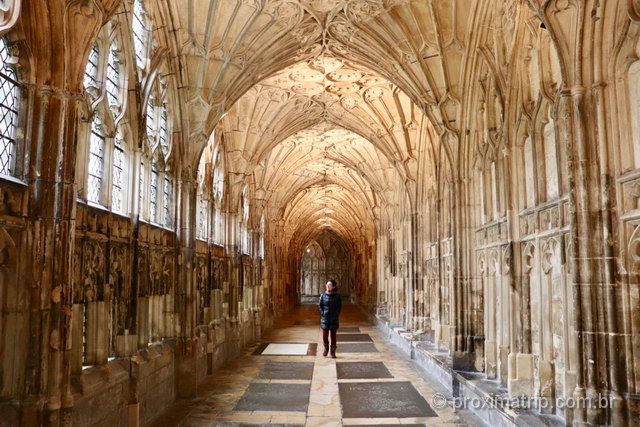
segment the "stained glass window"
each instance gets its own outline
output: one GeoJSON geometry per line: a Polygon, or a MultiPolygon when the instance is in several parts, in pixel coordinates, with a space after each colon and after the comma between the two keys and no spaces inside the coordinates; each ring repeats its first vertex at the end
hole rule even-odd
{"type": "Polygon", "coordinates": [[[101,203],[101,198],[104,164],[104,159],[105,137],[103,128],[102,119],[99,113],[95,112],[91,128],[89,157],[88,178],[88,193],[87,197],[90,202],[101,203]]]}
{"type": "Polygon", "coordinates": [[[160,222],[156,219],[158,218],[157,212],[158,192],[158,174],[157,163],[153,162],[151,171],[150,188],[150,220],[153,222],[160,222]]]}
{"type": "Polygon", "coordinates": [[[2,63],[0,70],[0,173],[9,175],[14,173],[15,167],[16,143],[15,139],[16,123],[18,111],[19,90],[16,73],[9,63],[10,53],[8,47],[4,38],[0,38],[0,59],[2,63]]]}
{"type": "Polygon", "coordinates": [[[117,53],[117,47],[114,42],[110,47],[107,61],[106,80],[105,82],[106,94],[109,106],[114,107],[114,106],[119,107],[121,103],[120,98],[120,65],[117,53]]]}
{"type": "Polygon", "coordinates": [[[133,22],[132,26],[133,32],[133,37],[137,66],[143,68],[146,55],[146,50],[148,35],[148,30],[145,10],[141,0],[135,0],[133,8],[133,22]]]}
{"type": "Polygon", "coordinates": [[[119,212],[124,212],[124,189],[125,183],[124,179],[125,157],[125,151],[123,137],[121,132],[118,132],[115,139],[113,157],[112,189],[112,210],[119,212]]]}

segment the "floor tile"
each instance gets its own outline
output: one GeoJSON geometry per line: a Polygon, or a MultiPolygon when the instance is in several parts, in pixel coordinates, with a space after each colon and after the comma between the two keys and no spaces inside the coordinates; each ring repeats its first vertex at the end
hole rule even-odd
{"type": "Polygon", "coordinates": [[[410,382],[378,382],[356,383],[339,383],[339,390],[342,405],[344,418],[369,418],[402,417],[425,417],[438,416],[410,382]]]}
{"type": "Polygon", "coordinates": [[[300,384],[275,384],[251,383],[237,404],[234,409],[240,411],[299,411],[306,412],[309,401],[310,385],[300,384]]]}
{"type": "Polygon", "coordinates": [[[336,331],[339,333],[357,333],[361,332],[359,327],[341,327],[336,331]]]}
{"type": "Polygon", "coordinates": [[[340,343],[337,347],[337,353],[374,353],[379,352],[373,343],[340,343]]]}
{"type": "Polygon", "coordinates": [[[337,379],[366,379],[389,378],[393,378],[393,377],[383,362],[337,362],[336,366],[337,370],[337,379]]]}
{"type": "Polygon", "coordinates": [[[353,333],[342,333],[337,335],[338,342],[369,342],[373,341],[369,334],[353,333]]]}
{"type": "Polygon", "coordinates": [[[260,379],[281,380],[311,380],[313,372],[314,362],[286,362],[268,361],[262,368],[256,378],[260,379]]]}
{"type": "MultiPolygon", "coordinates": [[[[363,417],[345,418],[342,410],[351,404],[339,389],[359,384],[363,387],[382,387],[386,384],[411,383],[414,394],[408,397],[409,404],[417,391],[428,403],[435,393],[451,394],[434,379],[429,377],[413,362],[388,341],[387,336],[371,325],[363,311],[350,304],[345,304],[340,320],[343,325],[338,335],[366,336],[370,341],[338,342],[336,359],[316,355],[318,344],[322,345],[321,331],[317,322],[317,306],[298,306],[277,322],[273,328],[266,330],[261,343],[245,349],[199,383],[197,397],[178,401],[148,425],[155,427],[179,426],[183,427],[240,426],[291,426],[296,425],[321,426],[362,425],[437,425],[442,426],[465,425],[478,426],[477,419],[466,410],[455,410],[450,406],[443,408],[434,408],[438,416],[429,415],[410,416],[406,413],[378,414],[372,418],[370,413],[363,417]],[[297,355],[262,354],[270,344],[284,345],[283,349],[291,349],[288,345],[308,346],[306,353],[297,355]],[[342,377],[346,375],[374,377],[380,375],[380,361],[393,378],[389,378],[385,371],[383,378],[338,378],[338,370],[342,377]],[[364,373],[353,374],[347,366],[345,375],[343,366],[357,362],[364,373]],[[309,380],[308,369],[311,365],[313,374],[309,380]]],[[[381,390],[377,395],[361,394],[357,406],[368,409],[373,401],[377,407],[407,405],[392,398],[407,399],[395,393],[387,402],[383,398],[389,394],[381,390]]]]}
{"type": "Polygon", "coordinates": [[[308,351],[308,344],[287,344],[271,343],[263,350],[262,355],[306,355],[308,351]]]}

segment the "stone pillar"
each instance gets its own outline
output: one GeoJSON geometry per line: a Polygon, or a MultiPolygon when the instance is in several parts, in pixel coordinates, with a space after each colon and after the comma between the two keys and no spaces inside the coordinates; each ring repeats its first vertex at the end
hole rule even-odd
{"type": "Polygon", "coordinates": [[[175,296],[174,303],[174,309],[177,313],[179,326],[177,327],[178,341],[175,351],[176,387],[176,395],[183,398],[196,396],[197,390],[198,368],[197,357],[198,345],[197,327],[198,300],[196,286],[195,251],[195,238],[197,206],[197,179],[188,167],[182,174],[182,178],[178,183],[178,188],[176,202],[178,208],[176,221],[177,227],[177,241],[179,257],[177,276],[178,280],[174,289],[175,296]]]}
{"type": "Polygon", "coordinates": [[[33,272],[29,285],[32,304],[31,311],[26,395],[22,408],[22,423],[27,424],[53,425],[70,424],[73,399],[70,384],[72,360],[71,346],[73,342],[72,323],[72,264],[75,234],[75,210],[77,193],[75,180],[76,142],[79,111],[78,103],[82,98],[82,73],[88,53],[97,32],[119,4],[118,0],[98,0],[90,3],[67,2],[22,2],[23,6],[17,25],[21,28],[30,30],[25,35],[33,70],[33,87],[29,92],[33,99],[33,119],[27,123],[26,135],[33,135],[24,150],[30,154],[28,230],[33,272]]]}

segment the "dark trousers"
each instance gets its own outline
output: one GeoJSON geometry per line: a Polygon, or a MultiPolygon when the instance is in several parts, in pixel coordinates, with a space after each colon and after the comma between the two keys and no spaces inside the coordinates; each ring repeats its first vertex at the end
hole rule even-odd
{"type": "Polygon", "coordinates": [[[329,347],[329,331],[331,334],[331,346],[335,348],[336,346],[337,330],[335,329],[331,330],[327,330],[323,329],[322,331],[323,335],[323,342],[325,347],[329,347]]]}

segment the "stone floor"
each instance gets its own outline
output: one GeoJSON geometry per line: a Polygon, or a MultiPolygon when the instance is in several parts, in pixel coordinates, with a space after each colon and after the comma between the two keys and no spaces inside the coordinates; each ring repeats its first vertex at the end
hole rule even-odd
{"type": "Polygon", "coordinates": [[[264,337],[262,343],[245,350],[243,356],[232,361],[202,383],[197,398],[178,402],[153,421],[152,426],[241,426],[278,425],[282,426],[401,425],[443,426],[482,425],[480,421],[467,411],[454,411],[450,403],[450,393],[434,380],[425,375],[416,365],[393,346],[368,322],[366,316],[355,306],[345,305],[341,317],[342,333],[338,336],[337,359],[323,357],[320,331],[317,320],[316,306],[299,306],[264,337]]]}

